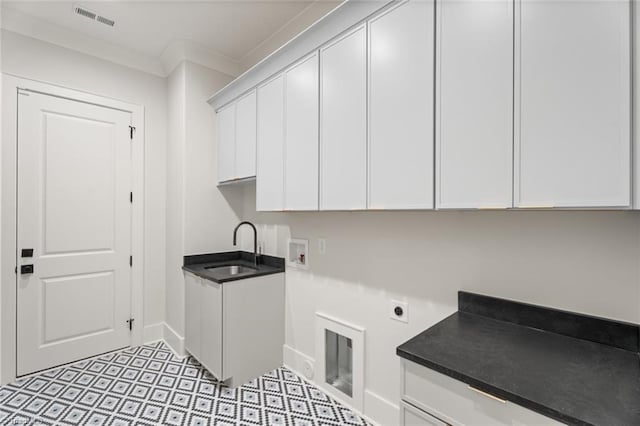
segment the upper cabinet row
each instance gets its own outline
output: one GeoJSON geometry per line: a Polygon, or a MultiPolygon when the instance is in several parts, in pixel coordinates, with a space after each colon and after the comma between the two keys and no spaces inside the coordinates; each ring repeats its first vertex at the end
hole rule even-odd
{"type": "Polygon", "coordinates": [[[366,22],[333,39],[235,103],[217,112],[221,139],[234,130],[234,149],[220,150],[221,181],[241,177],[242,128],[257,137],[257,210],[430,209],[520,208],[629,208],[631,204],[631,51],[630,4],[626,2],[553,2],[538,0],[507,1],[445,0],[437,2],[409,0],[386,9],[366,22]],[[253,122],[247,112],[241,125],[241,103],[253,95],[253,122]]]}
{"type": "Polygon", "coordinates": [[[218,138],[218,182],[225,182],[254,177],[256,173],[256,94],[254,90],[217,112],[218,138]]]}

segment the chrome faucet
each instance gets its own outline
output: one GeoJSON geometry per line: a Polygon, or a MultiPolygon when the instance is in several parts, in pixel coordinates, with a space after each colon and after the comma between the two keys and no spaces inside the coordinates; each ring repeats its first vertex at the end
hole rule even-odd
{"type": "Polygon", "coordinates": [[[233,245],[236,246],[237,244],[237,232],[239,228],[243,225],[249,225],[253,229],[254,239],[254,266],[258,267],[257,266],[258,255],[257,252],[257,230],[255,226],[255,225],[250,222],[246,221],[242,221],[235,227],[233,237],[233,245]]]}

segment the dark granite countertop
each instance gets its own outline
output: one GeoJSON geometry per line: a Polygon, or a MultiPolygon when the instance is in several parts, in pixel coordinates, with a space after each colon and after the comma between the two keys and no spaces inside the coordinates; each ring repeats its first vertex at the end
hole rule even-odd
{"type": "Polygon", "coordinates": [[[397,348],[399,356],[461,381],[479,389],[567,424],[612,426],[617,425],[640,425],[640,357],[639,353],[640,329],[638,325],[614,321],[462,292],[459,292],[459,311],[397,348]]]}
{"type": "Polygon", "coordinates": [[[255,267],[253,261],[253,253],[241,251],[228,252],[192,255],[184,256],[182,269],[200,277],[206,279],[219,283],[229,282],[273,274],[285,272],[285,266],[284,259],[276,257],[264,255],[260,255],[258,259],[258,265],[255,267]],[[248,273],[232,275],[213,270],[213,268],[228,265],[240,265],[249,268],[255,268],[248,273]]]}

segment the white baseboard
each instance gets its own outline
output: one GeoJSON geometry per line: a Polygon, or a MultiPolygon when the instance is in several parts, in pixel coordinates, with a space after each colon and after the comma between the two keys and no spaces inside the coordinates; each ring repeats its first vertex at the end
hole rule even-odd
{"type": "Polygon", "coordinates": [[[178,357],[183,357],[187,355],[184,344],[184,337],[181,336],[167,324],[163,322],[164,329],[163,333],[164,339],[167,344],[173,351],[178,357]]]}
{"type": "Polygon", "coordinates": [[[400,415],[399,406],[374,393],[369,390],[365,389],[364,394],[364,403],[365,417],[369,420],[380,425],[390,426],[399,425],[400,415]]]}
{"type": "Polygon", "coordinates": [[[285,344],[283,347],[283,362],[284,366],[306,380],[313,381],[313,375],[311,378],[307,378],[304,373],[304,362],[309,361],[313,365],[315,371],[315,363],[314,359],[291,347],[285,344]]]}
{"type": "Polygon", "coordinates": [[[161,340],[163,340],[164,334],[164,322],[160,322],[158,323],[145,326],[143,330],[143,344],[147,344],[161,340]]]}
{"type": "MultiPolygon", "coordinates": [[[[387,400],[365,388],[364,393],[364,412],[361,412],[350,406],[343,401],[339,401],[349,408],[355,413],[362,416],[366,420],[375,425],[393,426],[399,424],[399,407],[387,400]]],[[[320,378],[315,377],[315,359],[303,353],[292,347],[285,344],[283,347],[283,362],[284,366],[306,380],[319,387],[317,382],[320,378]],[[314,376],[310,379],[305,376],[303,366],[305,361],[310,361],[314,367],[314,376]]]]}

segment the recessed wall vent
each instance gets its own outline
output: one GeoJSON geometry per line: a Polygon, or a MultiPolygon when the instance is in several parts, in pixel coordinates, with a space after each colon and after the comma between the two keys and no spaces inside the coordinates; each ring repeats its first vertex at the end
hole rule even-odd
{"type": "Polygon", "coordinates": [[[106,17],[98,15],[97,13],[80,6],[75,5],[74,8],[74,12],[77,14],[90,19],[109,26],[112,27],[115,25],[115,21],[106,17]]]}
{"type": "Polygon", "coordinates": [[[323,313],[316,312],[316,365],[317,369],[316,382],[321,388],[336,399],[343,402],[361,412],[364,406],[364,363],[365,329],[360,327],[329,316],[323,313]]]}

